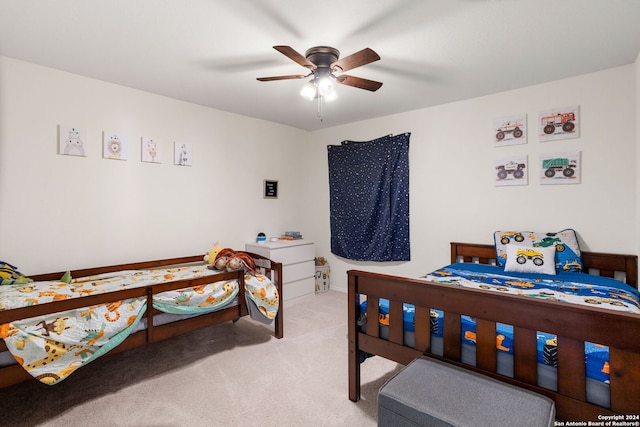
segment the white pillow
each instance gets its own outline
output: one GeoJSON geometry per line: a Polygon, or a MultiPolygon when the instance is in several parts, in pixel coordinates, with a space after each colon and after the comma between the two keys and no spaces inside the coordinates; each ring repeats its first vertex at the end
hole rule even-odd
{"type": "Polygon", "coordinates": [[[556,250],[555,246],[543,247],[535,247],[512,245],[508,245],[506,249],[507,257],[505,268],[506,273],[507,272],[539,273],[552,275],[556,275],[555,264],[555,254],[556,250]]]}

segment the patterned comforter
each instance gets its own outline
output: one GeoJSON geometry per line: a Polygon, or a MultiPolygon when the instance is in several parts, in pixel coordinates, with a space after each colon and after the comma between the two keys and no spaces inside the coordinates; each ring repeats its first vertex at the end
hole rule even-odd
{"type": "MultiPolygon", "coordinates": [[[[419,278],[427,281],[486,290],[583,305],[593,306],[640,314],[640,297],[637,290],[617,280],[583,273],[563,272],[556,275],[505,272],[502,267],[479,264],[457,263],[442,268],[419,278]]],[[[586,342],[585,347],[587,376],[606,383],[609,379],[609,366],[608,347],[586,342]]],[[[538,330],[537,339],[538,361],[549,366],[557,366],[557,341],[555,335],[538,330]]],[[[498,351],[513,354],[513,326],[499,323],[496,326],[496,347],[498,351]]],[[[474,319],[468,316],[461,316],[462,340],[464,344],[475,345],[476,327],[474,319]]],[[[431,334],[436,337],[442,337],[444,312],[432,308],[430,323],[431,334]]],[[[404,303],[403,308],[403,318],[404,330],[414,332],[414,305],[404,303]]],[[[389,325],[389,300],[380,300],[380,325],[389,325]]],[[[366,301],[361,304],[361,312],[366,312],[366,301]]]]}
{"type": "MultiPolygon", "coordinates": [[[[146,298],[141,297],[11,322],[0,326],[0,337],[4,339],[8,349],[17,361],[34,377],[47,384],[54,384],[64,379],[79,367],[85,365],[120,344],[133,330],[144,314],[146,307],[146,298]]],[[[0,310],[4,310],[87,295],[104,293],[127,288],[143,287],[156,284],[215,275],[220,272],[202,266],[195,266],[147,270],[131,270],[73,279],[70,283],[59,281],[38,282],[0,287],[0,310]]],[[[214,311],[232,302],[239,292],[238,282],[234,280],[225,280],[204,285],[160,293],[154,296],[153,307],[164,312],[178,314],[196,314],[214,311]]],[[[266,276],[246,274],[245,279],[246,295],[265,319],[273,319],[277,315],[279,300],[277,289],[266,276]]]]}

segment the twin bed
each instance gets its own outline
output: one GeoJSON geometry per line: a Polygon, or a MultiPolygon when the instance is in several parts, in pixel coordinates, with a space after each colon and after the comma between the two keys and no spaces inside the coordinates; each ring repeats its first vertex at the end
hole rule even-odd
{"type": "MultiPolygon", "coordinates": [[[[349,398],[353,401],[360,399],[360,369],[366,369],[366,357],[377,355],[405,365],[423,354],[537,392],[554,400],[558,420],[603,421],[603,416],[621,414],[625,417],[617,420],[640,421],[640,313],[637,288],[637,256],[586,252],[581,252],[582,273],[571,272],[574,260],[568,259],[556,275],[549,276],[518,272],[505,272],[503,267],[488,265],[496,263],[496,247],[492,245],[451,243],[451,265],[416,279],[353,270],[348,272],[348,344],[349,398]],[[583,304],[570,303],[572,299],[581,300],[583,304]],[[609,278],[624,279],[627,285],[609,278]]],[[[518,253],[519,263],[531,263],[552,241],[546,237],[538,241],[529,253],[518,253]]],[[[506,242],[513,237],[503,237],[506,242]]]]}
{"type": "Polygon", "coordinates": [[[273,325],[275,338],[283,338],[282,265],[256,254],[249,254],[257,265],[257,274],[246,273],[242,270],[223,272],[211,268],[202,261],[202,256],[191,256],[39,275],[24,278],[17,273],[12,276],[20,278],[15,284],[0,286],[0,387],[6,387],[33,378],[47,384],[55,384],[103,354],[113,354],[205,327],[228,321],[235,321],[246,314],[260,322],[273,325]]]}

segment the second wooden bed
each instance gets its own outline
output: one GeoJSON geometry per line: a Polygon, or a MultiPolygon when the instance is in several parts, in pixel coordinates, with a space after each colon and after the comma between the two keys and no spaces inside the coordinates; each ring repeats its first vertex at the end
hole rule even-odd
{"type": "MultiPolygon", "coordinates": [[[[198,329],[228,321],[234,321],[249,314],[249,308],[245,298],[244,271],[231,271],[188,280],[180,280],[148,286],[90,295],[8,310],[0,310],[0,325],[7,324],[12,321],[102,304],[107,304],[138,297],[147,297],[146,323],[146,329],[131,334],[119,345],[106,354],[110,355],[163,340],[198,329]],[[153,307],[154,295],[167,291],[200,286],[222,280],[238,280],[239,289],[235,304],[231,304],[209,313],[161,325],[154,325],[153,317],[162,314],[153,307]]],[[[190,256],[93,268],[71,271],[72,277],[84,277],[127,270],[153,269],[194,264],[202,264],[202,255],[190,256]]],[[[282,295],[282,264],[256,254],[248,253],[254,260],[259,271],[270,279],[276,287],[280,296],[282,295]]],[[[27,371],[17,364],[0,368],[0,389],[32,378],[27,371]]],[[[283,338],[283,307],[281,296],[278,303],[278,313],[274,320],[274,334],[276,338],[283,338]]],[[[59,280],[64,272],[29,276],[35,281],[59,280]]],[[[7,350],[4,341],[0,340],[0,352],[7,350]]]]}
{"type": "MultiPolygon", "coordinates": [[[[356,402],[360,397],[360,370],[366,368],[366,362],[362,364],[363,355],[377,355],[405,365],[422,355],[436,358],[539,393],[553,399],[556,404],[557,418],[561,420],[602,421],[604,415],[622,414],[627,417],[638,417],[640,410],[640,315],[519,296],[503,295],[495,292],[427,282],[423,280],[352,270],[348,274],[348,345],[349,399],[356,402]],[[585,341],[609,346],[610,368],[610,407],[603,407],[586,401],[585,341]],[[557,391],[538,386],[536,331],[543,331],[557,335],[557,391]],[[513,325],[514,371],[513,378],[498,374],[496,350],[496,326],[497,322],[513,325]],[[472,316],[477,322],[476,367],[461,362],[461,315],[472,316]],[[359,325],[359,303],[364,296],[367,301],[367,319],[379,318],[378,304],[381,299],[389,299],[388,339],[381,337],[379,322],[367,320],[365,329],[359,325]],[[432,308],[444,311],[443,356],[431,354],[430,312],[432,308]],[[403,342],[403,303],[415,305],[415,343],[410,347],[403,342]]],[[[582,260],[588,272],[614,278],[615,272],[623,272],[627,284],[637,288],[638,265],[637,256],[587,252],[582,252],[582,260]]],[[[472,262],[488,264],[495,258],[494,245],[451,243],[451,262],[472,262]]],[[[627,418],[632,422],[640,419],[627,418]]]]}

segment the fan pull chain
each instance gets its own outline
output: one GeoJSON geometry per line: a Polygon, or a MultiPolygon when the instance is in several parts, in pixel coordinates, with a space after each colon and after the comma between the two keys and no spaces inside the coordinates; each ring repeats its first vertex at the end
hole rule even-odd
{"type": "Polygon", "coordinates": [[[317,96],[318,102],[318,111],[317,115],[320,119],[321,122],[323,122],[323,97],[320,95],[317,96]]]}

